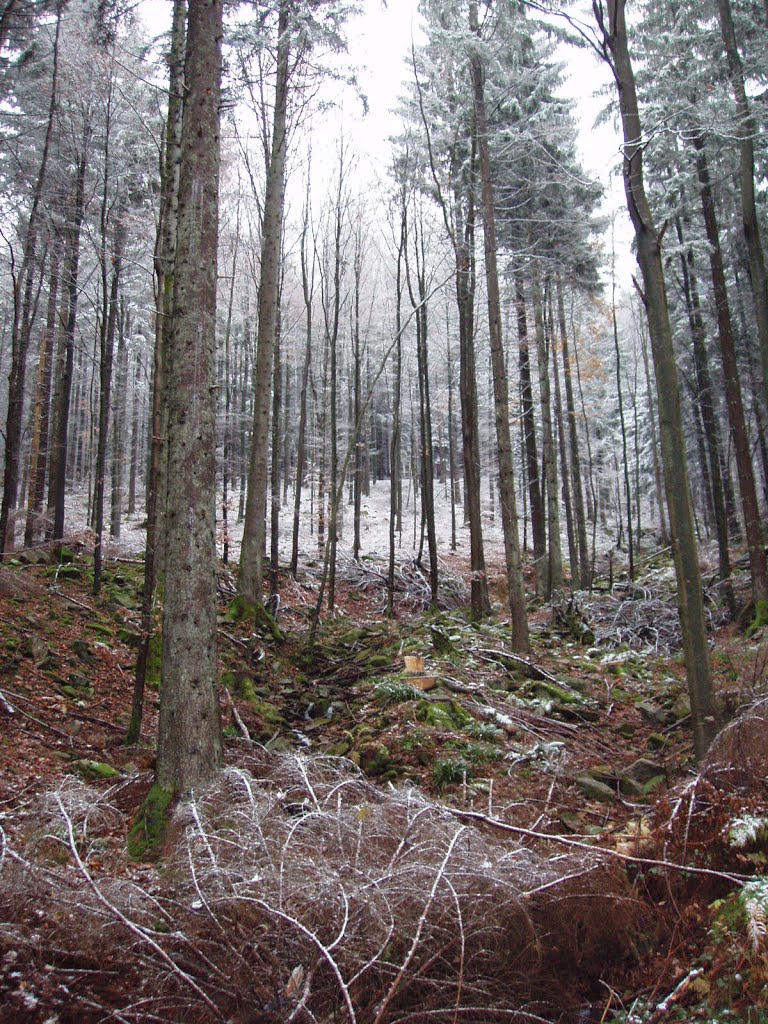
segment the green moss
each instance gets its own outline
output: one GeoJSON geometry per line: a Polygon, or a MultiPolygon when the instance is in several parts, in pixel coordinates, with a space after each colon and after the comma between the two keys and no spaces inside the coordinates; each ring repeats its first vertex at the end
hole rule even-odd
{"type": "Polygon", "coordinates": [[[249,701],[257,699],[252,680],[246,673],[229,670],[222,673],[219,681],[221,686],[225,687],[234,696],[249,701]]]}
{"type": "Polygon", "coordinates": [[[417,711],[417,718],[426,724],[435,728],[453,731],[465,730],[471,727],[475,720],[462,707],[457,701],[431,703],[423,700],[417,711]]]}
{"type": "Polygon", "coordinates": [[[555,700],[563,704],[573,704],[580,703],[583,699],[581,696],[551,683],[541,680],[538,680],[523,684],[520,688],[520,693],[531,694],[536,697],[555,700]]]}
{"type": "Polygon", "coordinates": [[[149,688],[155,690],[159,690],[161,685],[162,673],[162,636],[161,632],[156,632],[150,637],[146,664],[145,685],[149,688]]]}
{"type": "Polygon", "coordinates": [[[749,638],[760,629],[768,624],[768,601],[761,598],[755,602],[754,616],[746,631],[746,637],[749,638]]]}
{"type": "Polygon", "coordinates": [[[381,776],[392,769],[392,758],[389,749],[383,744],[369,744],[360,750],[360,759],[359,763],[362,770],[369,776],[381,776]]]}
{"type": "Polygon", "coordinates": [[[127,847],[129,856],[134,860],[149,860],[158,857],[167,833],[170,807],[172,802],[172,793],[156,783],[151,788],[128,835],[127,847]]]}
{"type": "Polygon", "coordinates": [[[243,621],[252,623],[258,632],[270,635],[275,641],[283,641],[283,635],[275,620],[261,603],[251,604],[242,597],[238,595],[231,603],[225,615],[226,620],[232,622],[239,622],[243,621]]]}
{"type": "Polygon", "coordinates": [[[83,759],[79,760],[73,762],[72,766],[81,777],[87,781],[97,781],[117,778],[121,776],[120,771],[110,765],[103,762],[83,759]]]}

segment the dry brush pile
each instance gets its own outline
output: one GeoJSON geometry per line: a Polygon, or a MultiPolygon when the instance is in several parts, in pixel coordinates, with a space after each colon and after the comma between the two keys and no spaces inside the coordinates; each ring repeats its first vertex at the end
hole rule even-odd
{"type": "Polygon", "coordinates": [[[9,1021],[238,1022],[254,1021],[341,1022],[364,1024],[433,1021],[548,1021],[574,1018],[610,965],[629,956],[643,915],[622,871],[589,850],[535,849],[458,817],[412,790],[384,792],[371,786],[348,761],[263,754],[227,769],[218,788],[179,810],[170,851],[160,871],[135,871],[133,879],[106,878],[98,869],[101,832],[114,826],[114,811],[80,784],[68,783],[37,809],[24,843],[4,837],[0,891],[0,934],[4,953],[1,976],[9,1021]]]}

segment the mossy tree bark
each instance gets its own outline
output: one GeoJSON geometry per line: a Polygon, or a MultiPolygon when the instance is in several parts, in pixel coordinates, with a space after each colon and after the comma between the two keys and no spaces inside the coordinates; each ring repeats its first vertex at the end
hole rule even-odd
{"type": "Polygon", "coordinates": [[[163,663],[156,781],[164,789],[184,796],[210,781],[223,760],[217,692],[215,541],[215,332],[220,144],[219,119],[222,48],[222,0],[189,0],[185,70],[186,95],[183,114],[178,205],[177,245],[170,335],[167,339],[167,370],[168,438],[163,663]]]}
{"type": "Polygon", "coordinates": [[[625,16],[625,0],[593,0],[593,8],[601,35],[603,55],[611,67],[617,86],[624,138],[623,173],[627,206],[634,227],[638,261],[642,275],[659,407],[660,437],[665,486],[678,591],[678,599],[696,756],[704,756],[714,734],[715,724],[712,708],[712,681],[704,617],[703,596],[686,459],[678,380],[662,262],[660,238],[655,226],[644,186],[643,165],[643,137],[633,68],[629,52],[625,16]]]}
{"type": "Polygon", "coordinates": [[[161,160],[161,208],[155,247],[155,344],[153,365],[150,456],[146,490],[146,510],[147,524],[141,620],[141,634],[135,670],[131,717],[126,740],[128,744],[136,743],[140,735],[143,716],[143,700],[153,632],[153,607],[158,575],[161,567],[165,525],[166,490],[165,485],[165,394],[166,340],[170,331],[176,246],[184,86],[184,57],[186,42],[186,0],[174,0],[169,56],[169,93],[164,145],[161,160]]]}

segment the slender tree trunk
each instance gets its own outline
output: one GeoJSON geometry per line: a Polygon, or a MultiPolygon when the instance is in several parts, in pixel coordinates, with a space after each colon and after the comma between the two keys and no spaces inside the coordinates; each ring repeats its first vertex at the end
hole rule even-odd
{"type": "Polygon", "coordinates": [[[567,415],[573,502],[578,546],[579,583],[580,589],[589,589],[591,580],[589,551],[587,537],[577,422],[577,415],[575,406],[573,388],[562,282],[558,278],[557,285],[557,298],[559,329],[562,354],[564,385],[567,415]]]}
{"type": "Polygon", "coordinates": [[[624,179],[627,204],[635,231],[638,261],[642,274],[659,403],[661,449],[678,589],[678,600],[692,716],[695,754],[703,758],[714,734],[715,726],[712,704],[712,682],[704,616],[703,597],[686,460],[677,375],[659,238],[644,188],[642,157],[642,131],[633,70],[629,54],[623,0],[607,0],[608,25],[604,19],[604,9],[600,0],[593,0],[606,56],[610,63],[617,85],[624,137],[624,179]]]}
{"type": "Polygon", "coordinates": [[[9,528],[10,513],[17,503],[21,450],[21,437],[27,358],[33,322],[33,292],[35,279],[38,272],[37,250],[48,161],[58,100],[58,67],[59,45],[63,3],[57,3],[57,15],[53,47],[49,110],[43,147],[26,228],[21,265],[13,283],[13,318],[11,336],[11,363],[8,386],[8,400],[5,433],[3,492],[0,504],[0,560],[8,548],[13,546],[15,530],[9,528]]]}
{"type": "MultiPolygon", "coordinates": [[[[693,261],[693,252],[681,253],[682,276],[692,342],[697,390],[697,403],[702,423],[701,433],[706,453],[704,461],[711,498],[711,507],[714,517],[719,557],[719,574],[725,588],[725,596],[731,611],[735,610],[733,591],[730,581],[731,570],[728,543],[728,527],[720,460],[722,447],[719,427],[714,406],[714,395],[705,338],[705,328],[701,312],[693,261]]],[[[678,218],[676,228],[680,245],[684,244],[682,225],[678,218]]]]}
{"type": "Polygon", "coordinates": [[[298,567],[299,534],[302,491],[306,467],[307,398],[312,352],[312,324],[315,262],[314,254],[310,270],[308,259],[309,206],[307,198],[300,249],[302,285],[305,311],[306,335],[304,363],[302,373],[299,406],[299,419],[293,515],[292,553],[290,571],[292,576],[296,578],[298,567]]]}
{"type": "MultiPolygon", "coordinates": [[[[488,128],[484,94],[484,73],[478,52],[473,50],[470,59],[474,101],[475,125],[482,191],[485,261],[491,356],[493,372],[495,425],[498,449],[500,498],[513,643],[516,650],[526,652],[529,648],[528,624],[519,541],[517,508],[512,455],[506,361],[502,332],[501,304],[497,266],[494,197],[488,138],[488,128]]],[[[479,35],[476,0],[469,0],[470,31],[479,35]]]]}
{"type": "Polygon", "coordinates": [[[123,297],[117,326],[118,336],[115,414],[112,435],[110,516],[110,536],[115,539],[120,539],[123,501],[123,483],[125,463],[124,451],[128,438],[127,415],[128,350],[126,340],[126,335],[130,326],[130,320],[123,297]]]}
{"type": "Polygon", "coordinates": [[[272,431],[270,493],[270,596],[272,609],[276,609],[279,592],[279,533],[280,511],[280,460],[281,456],[280,433],[280,415],[283,398],[282,383],[281,332],[281,321],[278,302],[278,316],[275,328],[273,380],[272,397],[272,431]]]}
{"type": "Polygon", "coordinates": [[[544,322],[544,303],[537,269],[535,269],[532,284],[532,291],[539,377],[539,396],[542,424],[542,457],[544,478],[546,485],[547,532],[548,536],[548,571],[545,597],[548,601],[563,584],[562,557],[560,534],[557,465],[553,436],[547,340],[544,322]]]}
{"type": "Polygon", "coordinates": [[[98,596],[101,584],[104,511],[105,474],[111,398],[111,388],[114,345],[118,312],[120,279],[125,239],[125,225],[119,218],[115,227],[114,244],[112,258],[112,276],[108,299],[105,305],[103,316],[104,321],[100,333],[100,353],[99,366],[100,372],[98,438],[95,473],[94,502],[94,529],[95,533],[93,593],[98,596]]]}
{"type": "Polygon", "coordinates": [[[156,778],[163,789],[186,796],[208,782],[222,763],[222,746],[217,693],[215,497],[215,322],[218,220],[219,136],[222,30],[222,0],[189,0],[179,194],[177,247],[172,309],[173,328],[168,339],[168,462],[166,580],[163,616],[163,667],[156,778]]]}
{"type": "Polygon", "coordinates": [[[622,363],[618,329],[615,293],[615,275],[612,280],[612,287],[611,310],[614,347],[616,362],[616,378],[617,394],[622,447],[622,472],[625,492],[628,560],[628,575],[630,581],[634,581],[635,576],[634,565],[634,546],[630,474],[626,423],[624,411],[624,403],[621,367],[622,363]]]}
{"type": "Polygon", "coordinates": [[[67,235],[66,300],[67,313],[63,336],[63,367],[59,368],[56,391],[49,493],[49,505],[53,507],[52,540],[62,540],[64,533],[65,503],[70,406],[74,366],[75,333],[77,321],[80,249],[85,197],[85,176],[87,167],[89,142],[92,132],[90,125],[85,124],[76,171],[72,203],[72,210],[66,230],[67,235]]]}
{"type": "Polygon", "coordinates": [[[763,376],[763,401],[768,403],[768,278],[761,239],[755,192],[755,167],[754,140],[759,130],[746,93],[743,67],[738,48],[730,0],[715,0],[718,13],[738,122],[736,131],[739,145],[739,181],[743,231],[749,259],[750,281],[752,290],[763,376]]]}
{"type": "Polygon", "coordinates": [[[534,406],[530,362],[530,354],[525,292],[522,275],[518,272],[515,276],[515,299],[517,315],[522,416],[525,447],[528,490],[534,553],[534,566],[537,596],[542,597],[546,590],[547,569],[546,560],[546,524],[541,489],[541,483],[537,450],[534,406]]]}
{"type": "Polygon", "coordinates": [[[395,321],[396,339],[395,356],[390,466],[391,477],[389,531],[389,556],[387,580],[387,614],[390,618],[394,616],[395,563],[395,543],[398,518],[401,508],[398,504],[402,457],[401,446],[401,402],[402,380],[402,316],[403,268],[407,243],[407,224],[405,200],[403,196],[400,221],[400,232],[398,242],[395,302],[395,321]]]}
{"type": "Polygon", "coordinates": [[[143,716],[143,701],[148,660],[153,633],[153,606],[158,579],[164,567],[167,486],[166,481],[167,451],[166,376],[168,369],[167,340],[172,328],[173,293],[176,259],[182,123],[185,91],[184,78],[184,57],[186,42],[186,0],[174,0],[169,58],[169,91],[164,150],[161,159],[161,181],[162,205],[155,246],[155,343],[153,361],[149,457],[146,485],[146,542],[141,617],[141,637],[137,653],[131,714],[126,743],[133,744],[139,741],[143,716]]]}
{"type": "Polygon", "coordinates": [[[266,500],[268,481],[267,465],[269,442],[270,402],[270,386],[273,374],[273,358],[278,310],[287,141],[287,117],[290,57],[289,0],[280,0],[278,18],[277,80],[271,149],[266,184],[262,233],[258,328],[254,402],[254,414],[245,519],[238,583],[239,594],[250,605],[260,604],[263,599],[263,580],[266,537],[266,500]]]}
{"type": "Polygon", "coordinates": [[[55,242],[50,252],[49,283],[46,324],[40,345],[34,419],[32,451],[30,461],[28,496],[28,508],[24,540],[25,547],[31,547],[40,535],[48,457],[48,443],[51,397],[52,372],[57,331],[57,310],[60,268],[60,246],[55,242]]]}
{"type": "MultiPolygon", "coordinates": [[[[696,150],[697,169],[703,213],[709,249],[709,255],[718,325],[718,336],[721,356],[728,417],[734,447],[745,532],[749,557],[754,600],[768,601],[768,569],[762,536],[760,515],[736,353],[735,336],[732,323],[715,206],[709,175],[704,139],[695,136],[693,143],[696,150]]],[[[689,264],[694,257],[690,253],[689,264]]]]}

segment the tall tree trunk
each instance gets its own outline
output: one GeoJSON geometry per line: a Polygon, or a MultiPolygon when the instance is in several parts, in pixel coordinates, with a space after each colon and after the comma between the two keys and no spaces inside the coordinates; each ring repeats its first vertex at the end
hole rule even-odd
{"type": "Polygon", "coordinates": [[[755,193],[755,173],[754,140],[759,130],[750,106],[746,91],[743,68],[737,42],[730,0],[715,0],[718,13],[738,122],[736,131],[739,147],[739,181],[743,231],[749,258],[750,280],[753,298],[763,374],[763,401],[768,403],[768,279],[760,233],[755,193]]]}
{"type": "MultiPolygon", "coordinates": [[[[684,292],[688,313],[694,360],[694,366],[697,389],[697,403],[702,423],[702,435],[706,452],[705,464],[711,496],[711,506],[714,516],[719,558],[719,575],[725,589],[724,594],[731,611],[735,610],[733,591],[730,579],[731,571],[728,541],[728,528],[721,468],[721,446],[720,433],[714,405],[714,396],[705,337],[705,331],[694,270],[693,252],[680,252],[684,292]]],[[[676,228],[680,246],[684,245],[682,225],[678,217],[676,228]]]]}
{"type": "Polygon", "coordinates": [[[157,757],[157,781],[166,791],[186,795],[206,784],[223,762],[217,691],[215,497],[215,332],[220,134],[219,130],[222,36],[222,0],[189,0],[185,77],[186,94],[182,127],[177,246],[172,309],[173,326],[168,342],[168,467],[162,686],[157,757]]]}
{"type": "Polygon", "coordinates": [[[25,234],[21,265],[13,283],[13,319],[11,335],[11,363],[8,387],[8,399],[5,434],[3,492],[0,504],[0,559],[14,540],[14,529],[9,530],[10,511],[16,506],[19,480],[21,435],[27,358],[33,321],[33,292],[35,279],[40,269],[37,265],[37,249],[40,230],[41,206],[58,99],[58,57],[63,3],[58,3],[53,49],[49,107],[45,136],[25,234]]]}
{"type": "MultiPolygon", "coordinates": [[[[416,292],[413,288],[407,245],[405,251],[406,278],[416,323],[417,375],[419,390],[419,443],[420,452],[419,465],[422,517],[422,543],[425,529],[427,538],[430,566],[430,592],[432,606],[436,605],[438,594],[438,567],[434,504],[434,468],[432,423],[428,360],[428,323],[426,298],[427,292],[423,225],[414,225],[413,236],[415,259],[416,292]]],[[[421,564],[422,551],[420,547],[417,564],[421,564]]]]}
{"type": "Polygon", "coordinates": [[[127,333],[130,329],[130,319],[124,299],[122,297],[117,326],[118,337],[116,378],[115,382],[116,396],[114,423],[112,434],[110,516],[110,536],[115,539],[119,539],[121,534],[125,458],[124,453],[128,438],[127,423],[127,395],[128,361],[127,333]]]}
{"type": "Polygon", "coordinates": [[[634,227],[638,258],[644,285],[644,299],[648,320],[659,404],[660,437],[678,591],[678,602],[682,632],[696,756],[703,757],[714,735],[715,725],[712,703],[712,683],[704,615],[703,597],[685,452],[685,445],[672,334],[670,325],[659,235],[654,224],[643,181],[643,138],[633,70],[627,41],[624,0],[607,0],[608,24],[601,0],[593,0],[606,58],[609,62],[617,85],[624,139],[623,173],[628,210],[634,227]]]}
{"type": "Polygon", "coordinates": [[[394,616],[395,562],[395,542],[398,518],[398,489],[400,484],[402,455],[401,448],[401,402],[402,380],[402,317],[403,271],[407,241],[407,224],[406,201],[403,195],[400,216],[400,229],[398,242],[395,299],[395,324],[396,336],[391,443],[390,472],[389,558],[387,580],[387,614],[390,618],[394,616]]]}
{"type": "Polygon", "coordinates": [[[280,464],[281,456],[280,433],[280,415],[283,398],[282,380],[281,333],[281,320],[278,307],[278,316],[275,330],[272,399],[272,432],[271,455],[270,494],[270,591],[271,608],[276,609],[279,592],[279,531],[280,509],[280,464]]]}
{"type": "Polygon", "coordinates": [[[112,276],[108,298],[103,313],[103,322],[100,334],[100,355],[99,364],[100,376],[98,430],[98,441],[95,472],[94,503],[94,528],[95,532],[93,594],[99,595],[101,585],[105,476],[111,397],[111,388],[114,345],[118,312],[120,279],[125,239],[125,225],[119,217],[115,227],[112,261],[112,276]]]}
{"type": "Polygon", "coordinates": [[[25,547],[32,546],[40,535],[48,458],[52,373],[57,332],[57,310],[60,269],[60,248],[57,240],[50,250],[49,265],[49,280],[46,325],[40,344],[34,419],[32,451],[30,461],[28,496],[28,508],[24,540],[25,547]]]}
{"type": "MultiPolygon", "coordinates": [[[[502,333],[501,305],[497,265],[494,199],[484,92],[484,74],[478,51],[473,48],[470,59],[474,103],[476,142],[479,156],[484,230],[484,246],[491,357],[493,371],[494,411],[498,452],[500,496],[509,603],[511,617],[513,646],[519,651],[526,652],[529,648],[528,624],[519,541],[517,508],[512,455],[506,361],[502,333]]],[[[476,0],[469,0],[470,31],[479,35],[476,0]]]]}
{"type": "Polygon", "coordinates": [[[278,18],[277,76],[271,149],[266,181],[262,232],[257,349],[255,374],[254,413],[245,515],[238,583],[239,594],[250,605],[262,604],[263,596],[264,559],[266,548],[266,499],[268,483],[268,461],[271,383],[278,309],[287,142],[287,117],[290,57],[289,0],[280,0],[278,18]]]}
{"type": "Polygon", "coordinates": [[[176,262],[182,123],[185,99],[184,58],[186,43],[186,0],[174,0],[169,57],[169,93],[164,146],[161,158],[161,214],[155,242],[155,342],[153,362],[149,457],[146,485],[146,541],[141,616],[141,633],[135,669],[131,716],[126,739],[127,744],[136,743],[140,737],[147,667],[153,632],[153,605],[159,575],[164,568],[167,487],[166,480],[167,454],[167,423],[166,378],[169,367],[167,343],[172,327],[173,292],[176,262]]]}
{"type": "Polygon", "coordinates": [[[306,467],[306,448],[307,402],[312,350],[312,326],[315,262],[313,253],[311,268],[308,259],[309,208],[308,198],[305,208],[300,250],[302,288],[305,311],[305,328],[306,336],[299,405],[299,418],[294,497],[293,518],[292,549],[290,570],[292,577],[296,577],[298,569],[299,533],[302,491],[306,467]]]}
{"type": "Polygon", "coordinates": [[[567,417],[573,502],[577,535],[579,572],[578,579],[580,589],[589,589],[591,581],[590,561],[587,537],[577,420],[577,416],[574,399],[573,386],[562,283],[558,277],[557,284],[557,303],[567,417]]]}
{"type": "Polygon", "coordinates": [[[547,576],[546,553],[546,523],[542,498],[541,483],[537,450],[534,406],[530,362],[530,353],[525,291],[522,274],[518,271],[515,275],[515,302],[517,316],[522,417],[525,447],[527,480],[533,542],[536,594],[540,597],[544,596],[547,576]]]}
{"type": "Polygon", "coordinates": [[[634,581],[635,574],[634,567],[634,546],[630,474],[626,423],[624,411],[624,402],[621,369],[621,351],[619,338],[615,291],[615,274],[612,278],[611,311],[614,347],[616,362],[616,379],[619,419],[622,447],[622,470],[625,492],[627,536],[628,564],[629,581],[634,581]]]}
{"type": "Polygon", "coordinates": [[[63,365],[57,369],[57,382],[54,406],[54,419],[51,449],[51,466],[49,486],[49,504],[52,508],[52,540],[62,540],[64,533],[65,503],[69,426],[71,395],[74,370],[75,338],[79,285],[79,268],[82,225],[84,216],[85,190],[85,180],[88,158],[88,151],[92,130],[90,124],[85,124],[75,176],[72,200],[72,208],[66,228],[67,246],[65,279],[66,283],[66,316],[63,334],[63,365]]]}
{"type": "Polygon", "coordinates": [[[546,508],[548,550],[547,567],[547,584],[544,597],[548,600],[562,587],[563,579],[559,515],[558,476],[553,434],[547,341],[544,320],[544,303],[538,270],[534,270],[532,282],[532,292],[539,378],[539,395],[542,425],[542,458],[544,479],[546,484],[546,508]]]}
{"type": "Polygon", "coordinates": [[[722,364],[728,417],[734,447],[745,532],[748,550],[754,600],[768,600],[768,569],[762,536],[760,515],[736,353],[735,336],[732,323],[715,204],[710,181],[704,140],[698,136],[693,139],[696,156],[702,208],[709,247],[709,256],[718,327],[718,335],[722,364]]]}

